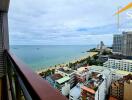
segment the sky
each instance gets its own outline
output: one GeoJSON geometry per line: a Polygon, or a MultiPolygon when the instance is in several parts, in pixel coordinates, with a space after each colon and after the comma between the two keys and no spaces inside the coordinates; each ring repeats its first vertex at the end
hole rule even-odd
{"type": "MultiPolygon", "coordinates": [[[[103,40],[106,45],[111,45],[113,40],[113,34],[121,33],[121,31],[118,31],[117,24],[117,16],[114,15],[118,8],[124,7],[126,5],[132,1],[130,0],[12,0],[10,1],[9,16],[9,24],[10,40],[10,44],[13,45],[89,45],[98,44],[101,40],[102,42],[103,40]]],[[[126,23],[131,22],[132,22],[132,18],[128,18],[127,13],[128,13],[132,14],[131,12],[125,12],[125,13],[121,15],[121,25],[124,29],[124,26],[130,27],[130,25],[126,25],[126,23]]]]}

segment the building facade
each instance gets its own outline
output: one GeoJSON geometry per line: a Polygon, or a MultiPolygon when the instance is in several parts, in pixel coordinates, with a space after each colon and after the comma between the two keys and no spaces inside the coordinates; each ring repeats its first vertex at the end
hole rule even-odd
{"type": "Polygon", "coordinates": [[[132,100],[132,95],[131,97],[132,89],[132,74],[128,74],[128,75],[122,77],[124,78],[121,78],[118,80],[112,82],[110,88],[110,96],[114,97],[119,100],[132,100]]]}
{"type": "Polygon", "coordinates": [[[78,83],[77,85],[70,90],[69,96],[69,100],[81,100],[81,86],[83,86],[83,84],[78,83]]]}
{"type": "Polygon", "coordinates": [[[92,72],[89,78],[84,84],[85,85],[81,87],[82,91],[81,89],[81,96],[82,100],[105,100],[106,94],[106,83],[101,74],[100,74],[96,72],[92,72]]]}
{"type": "Polygon", "coordinates": [[[106,61],[103,65],[104,67],[116,69],[125,71],[132,72],[132,60],[128,60],[124,59],[120,60],[116,59],[108,59],[108,61],[106,61]]]}
{"type": "Polygon", "coordinates": [[[124,32],[120,35],[114,35],[113,38],[113,53],[117,53],[121,54],[130,58],[132,58],[132,31],[128,31],[130,32],[124,32]]]}
{"type": "Polygon", "coordinates": [[[120,79],[129,74],[132,74],[132,72],[125,71],[119,70],[112,70],[111,76],[112,78],[112,82],[115,81],[119,80],[120,79]]]}
{"type": "Polygon", "coordinates": [[[120,100],[123,100],[124,87],[124,83],[123,80],[120,80],[116,81],[112,82],[112,83],[110,87],[110,94],[111,96],[116,98],[120,100]]]}
{"type": "Polygon", "coordinates": [[[75,71],[71,70],[70,68],[64,67],[62,68],[58,68],[60,69],[55,70],[55,73],[57,73],[63,76],[67,76],[70,77],[70,86],[72,87],[75,83],[75,71]]]}
{"type": "Polygon", "coordinates": [[[115,53],[119,53],[119,55],[122,51],[122,44],[123,40],[122,42],[123,38],[123,35],[114,35],[113,38],[113,52],[115,53]]]}
{"type": "Polygon", "coordinates": [[[132,80],[128,81],[130,82],[125,82],[124,85],[124,99],[122,100],[132,100],[132,94],[131,96],[132,90],[132,80]]]}
{"type": "Polygon", "coordinates": [[[88,70],[89,72],[88,67],[81,67],[76,70],[76,75],[75,73],[76,77],[75,77],[77,82],[83,82],[81,83],[85,82],[88,76],[88,70]]]}
{"type": "MultiPolygon", "coordinates": [[[[111,73],[112,75],[112,73],[111,69],[105,67],[99,66],[89,66],[90,68],[89,69],[89,73],[96,72],[101,74],[102,76],[103,74],[103,78],[106,86],[106,94],[108,94],[110,85],[112,80],[111,73]]],[[[90,76],[90,75],[89,74],[89,76],[90,76]]]]}
{"type": "Polygon", "coordinates": [[[54,75],[47,76],[46,79],[55,89],[56,84],[56,80],[63,78],[63,76],[59,74],[52,74],[54,75]]]}
{"type": "Polygon", "coordinates": [[[132,32],[123,32],[123,43],[122,50],[122,54],[129,57],[132,57],[132,32]]]}
{"type": "Polygon", "coordinates": [[[66,76],[57,80],[56,81],[55,88],[59,90],[64,96],[67,96],[69,94],[70,90],[70,85],[69,80],[70,82],[70,77],[66,76]]]}

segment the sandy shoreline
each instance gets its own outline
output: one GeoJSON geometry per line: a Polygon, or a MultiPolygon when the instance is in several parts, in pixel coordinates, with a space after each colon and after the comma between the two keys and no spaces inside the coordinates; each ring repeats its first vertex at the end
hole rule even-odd
{"type": "Polygon", "coordinates": [[[35,72],[39,74],[40,73],[44,72],[48,70],[56,69],[67,65],[67,64],[77,62],[75,61],[80,61],[82,59],[89,57],[91,57],[97,54],[99,52],[88,52],[87,54],[79,58],[75,58],[74,60],[67,62],[63,64],[60,64],[56,65],[56,68],[55,66],[42,69],[41,69],[35,72]]]}

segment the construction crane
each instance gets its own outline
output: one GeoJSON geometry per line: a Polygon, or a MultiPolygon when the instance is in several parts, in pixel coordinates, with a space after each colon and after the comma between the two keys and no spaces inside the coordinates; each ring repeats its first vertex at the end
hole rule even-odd
{"type": "Polygon", "coordinates": [[[114,14],[117,15],[117,26],[119,30],[120,28],[120,14],[125,11],[132,8],[132,2],[129,3],[129,4],[124,7],[120,9],[120,7],[119,7],[117,12],[114,14]]]}

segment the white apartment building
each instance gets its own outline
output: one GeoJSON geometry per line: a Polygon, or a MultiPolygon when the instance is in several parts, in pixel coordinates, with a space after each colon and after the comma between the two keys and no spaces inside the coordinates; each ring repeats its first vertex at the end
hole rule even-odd
{"type": "Polygon", "coordinates": [[[107,94],[106,91],[106,81],[101,74],[96,72],[92,72],[89,78],[86,82],[86,83],[83,84],[85,85],[81,87],[81,96],[82,100],[105,100],[106,94],[107,94]]]}
{"type": "Polygon", "coordinates": [[[104,67],[116,69],[125,71],[132,72],[132,60],[128,60],[124,59],[120,60],[116,59],[108,59],[108,61],[106,61],[103,65],[104,67]]]}
{"type": "Polygon", "coordinates": [[[98,88],[98,89],[95,94],[95,100],[105,100],[106,94],[106,86],[105,88],[106,84],[105,79],[100,85],[98,88]]]}
{"type": "Polygon", "coordinates": [[[89,74],[92,72],[96,72],[101,74],[102,76],[103,74],[104,82],[107,82],[105,83],[106,87],[106,93],[110,92],[109,91],[109,89],[112,79],[112,75],[111,77],[112,72],[111,69],[101,66],[89,66],[89,74]]]}
{"type": "Polygon", "coordinates": [[[66,76],[62,78],[61,78],[57,80],[56,79],[55,88],[57,88],[63,95],[67,96],[69,94],[70,90],[70,85],[69,80],[70,82],[70,77],[66,76]]]}
{"type": "Polygon", "coordinates": [[[78,83],[77,85],[70,90],[69,96],[69,100],[81,100],[81,86],[83,86],[83,84],[78,83]]]}

